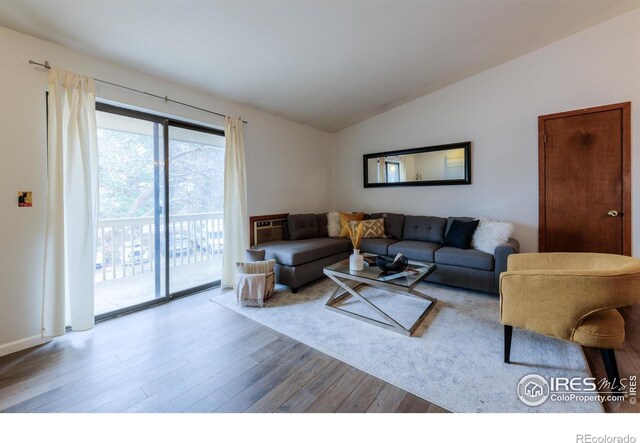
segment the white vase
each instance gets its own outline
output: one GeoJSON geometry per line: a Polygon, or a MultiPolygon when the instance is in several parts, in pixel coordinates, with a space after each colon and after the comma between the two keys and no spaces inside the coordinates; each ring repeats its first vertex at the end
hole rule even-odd
{"type": "Polygon", "coordinates": [[[359,249],[354,249],[352,254],[349,259],[349,266],[350,270],[360,271],[363,270],[364,264],[363,256],[359,253],[359,249]]]}

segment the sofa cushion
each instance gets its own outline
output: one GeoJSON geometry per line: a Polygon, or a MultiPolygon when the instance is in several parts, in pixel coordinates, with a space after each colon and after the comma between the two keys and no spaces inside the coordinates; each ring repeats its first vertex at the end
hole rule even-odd
{"type": "Polygon", "coordinates": [[[362,221],[364,218],[364,213],[349,213],[339,212],[340,224],[341,228],[339,236],[342,237],[349,237],[347,226],[351,221],[362,221]]]}
{"type": "Polygon", "coordinates": [[[508,241],[514,229],[513,224],[509,223],[486,219],[481,219],[477,229],[474,234],[472,242],[473,247],[482,251],[493,254],[498,246],[508,241]]]}
{"type": "Polygon", "coordinates": [[[327,215],[327,228],[329,237],[339,237],[340,231],[341,230],[339,212],[328,212],[327,215]]]}
{"type": "Polygon", "coordinates": [[[470,217],[455,216],[457,217],[448,217],[447,220],[445,231],[445,238],[451,226],[451,225],[454,220],[459,220],[465,222],[469,222],[477,219],[470,217]]]}
{"type": "Polygon", "coordinates": [[[370,253],[380,255],[388,255],[388,246],[397,242],[397,240],[390,238],[366,238],[362,240],[360,248],[361,252],[370,253]]]}
{"type": "Polygon", "coordinates": [[[315,214],[296,214],[287,216],[288,231],[290,240],[299,240],[320,237],[317,219],[315,214]]]}
{"type": "Polygon", "coordinates": [[[402,240],[404,226],[405,220],[405,215],[401,214],[391,213],[372,213],[371,218],[375,219],[380,218],[384,218],[385,229],[385,233],[387,237],[393,238],[397,240],[402,240]]]}
{"type": "Polygon", "coordinates": [[[462,249],[448,246],[444,246],[435,252],[435,262],[438,264],[443,264],[490,271],[494,270],[494,259],[493,255],[474,249],[462,249]]]}
{"type": "Polygon", "coordinates": [[[446,223],[446,219],[441,217],[421,216],[414,216],[406,215],[405,220],[402,240],[407,240],[422,241],[442,244],[444,240],[444,234],[446,223]]]}
{"type": "Polygon", "coordinates": [[[316,216],[318,227],[319,233],[319,237],[328,237],[328,222],[327,213],[323,213],[325,214],[316,214],[316,216]]]}
{"type": "Polygon", "coordinates": [[[442,246],[438,243],[427,242],[421,241],[399,241],[388,246],[388,255],[394,255],[400,253],[404,255],[408,258],[414,260],[430,262],[434,262],[434,253],[442,246]]]}
{"type": "Polygon", "coordinates": [[[382,218],[378,219],[366,219],[362,221],[350,221],[352,232],[357,232],[359,224],[363,226],[362,231],[362,238],[384,238],[385,236],[384,223],[382,218]]]}
{"type": "Polygon", "coordinates": [[[256,247],[266,250],[266,259],[276,259],[278,264],[289,266],[295,266],[321,259],[335,254],[351,250],[351,243],[349,239],[341,238],[314,238],[309,239],[285,241],[269,242],[256,245],[256,247]]]}
{"type": "Polygon", "coordinates": [[[473,234],[477,227],[480,220],[476,220],[465,222],[458,220],[453,220],[453,221],[445,237],[443,244],[445,246],[449,246],[462,249],[469,249],[472,241],[473,234]]]}

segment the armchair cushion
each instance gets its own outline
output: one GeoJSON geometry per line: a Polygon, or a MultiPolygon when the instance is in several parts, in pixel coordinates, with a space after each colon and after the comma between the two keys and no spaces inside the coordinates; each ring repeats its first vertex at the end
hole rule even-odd
{"type": "Polygon", "coordinates": [[[585,317],[576,327],[573,333],[571,340],[586,346],[605,349],[612,349],[621,346],[625,338],[625,323],[621,314],[615,309],[608,309],[597,311],[585,317]]]}

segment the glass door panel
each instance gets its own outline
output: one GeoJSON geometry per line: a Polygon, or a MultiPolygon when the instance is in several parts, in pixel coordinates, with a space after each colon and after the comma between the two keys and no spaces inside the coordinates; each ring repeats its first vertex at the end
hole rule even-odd
{"type": "Polygon", "coordinates": [[[174,294],[218,282],[222,275],[223,223],[224,151],[225,141],[223,136],[170,123],[168,156],[169,184],[168,260],[170,294],[174,294]]]}
{"type": "Polygon", "coordinates": [[[161,123],[108,112],[97,112],[99,163],[99,204],[95,282],[95,312],[97,316],[124,310],[165,297],[166,292],[164,262],[165,236],[164,218],[160,212],[164,198],[164,158],[163,127],[161,123]]]}

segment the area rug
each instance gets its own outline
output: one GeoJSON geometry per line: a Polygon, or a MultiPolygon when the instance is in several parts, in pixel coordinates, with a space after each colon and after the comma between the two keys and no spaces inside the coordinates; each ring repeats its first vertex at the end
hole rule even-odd
{"type": "MultiPolygon", "coordinates": [[[[497,296],[422,282],[417,289],[439,300],[410,338],[327,309],[324,304],[335,288],[335,284],[326,278],[304,287],[296,294],[281,286],[263,308],[242,307],[237,304],[233,292],[227,289],[210,299],[374,376],[449,410],[456,412],[604,412],[599,402],[556,402],[548,400],[540,406],[526,406],[517,395],[517,386],[522,377],[529,374],[538,374],[544,377],[591,377],[581,346],[521,330],[514,330],[511,360],[513,364],[503,364],[503,327],[499,321],[499,301],[497,296]]],[[[424,308],[425,301],[368,288],[366,295],[402,324],[410,325],[424,308]]],[[[342,308],[358,313],[369,313],[364,304],[351,298],[343,303],[342,308]]]]}

